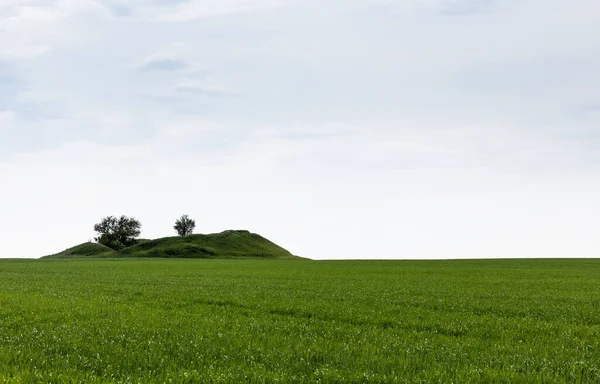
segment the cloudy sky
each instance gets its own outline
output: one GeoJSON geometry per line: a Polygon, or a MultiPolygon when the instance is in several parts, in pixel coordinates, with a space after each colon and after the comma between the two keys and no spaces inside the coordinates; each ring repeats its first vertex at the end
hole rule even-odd
{"type": "Polygon", "coordinates": [[[106,215],[128,214],[143,221],[143,238],[173,235],[173,221],[184,212],[197,219],[197,232],[210,233],[228,229],[247,229],[261,234],[299,255],[315,258],[600,257],[600,1],[594,0],[15,0],[0,0],[0,257],[40,257],[93,238],[93,224],[106,215]]]}

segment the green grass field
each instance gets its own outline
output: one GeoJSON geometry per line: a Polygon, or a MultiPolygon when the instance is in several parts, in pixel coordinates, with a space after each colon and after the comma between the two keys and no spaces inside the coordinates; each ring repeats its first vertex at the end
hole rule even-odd
{"type": "Polygon", "coordinates": [[[598,383],[600,376],[600,260],[376,261],[230,260],[49,260],[0,261],[0,383],[225,383],[406,382],[463,383],[467,382],[598,383]]]}

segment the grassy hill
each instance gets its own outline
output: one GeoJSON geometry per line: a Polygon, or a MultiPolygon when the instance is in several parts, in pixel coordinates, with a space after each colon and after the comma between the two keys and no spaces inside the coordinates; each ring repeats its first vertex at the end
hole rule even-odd
{"type": "Polygon", "coordinates": [[[139,258],[251,258],[274,259],[288,259],[299,258],[283,248],[261,236],[244,230],[229,230],[220,233],[203,235],[199,234],[182,237],[169,237],[152,240],[141,240],[135,245],[118,251],[114,251],[106,246],[95,243],[85,243],[66,250],[57,254],[48,256],[54,258],[93,257],[105,257],[118,258],[122,257],[139,258]]]}
{"type": "Polygon", "coordinates": [[[54,255],[46,256],[47,257],[91,257],[93,256],[98,257],[115,252],[110,248],[106,246],[101,244],[88,242],[89,243],[84,243],[65,250],[59,253],[54,255]]]}

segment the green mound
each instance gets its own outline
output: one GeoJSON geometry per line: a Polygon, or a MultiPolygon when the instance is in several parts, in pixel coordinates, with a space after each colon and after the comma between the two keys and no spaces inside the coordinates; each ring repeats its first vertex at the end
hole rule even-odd
{"type": "Polygon", "coordinates": [[[96,256],[96,257],[114,253],[114,251],[110,248],[102,244],[87,242],[65,250],[57,254],[48,256],[49,257],[83,257],[96,256]]]}
{"type": "Polygon", "coordinates": [[[152,240],[140,240],[137,244],[118,251],[114,251],[100,244],[90,243],[83,244],[52,256],[53,257],[104,257],[119,258],[123,257],[132,258],[250,258],[273,259],[288,259],[299,258],[288,251],[259,235],[243,230],[229,230],[215,234],[199,234],[182,237],[169,237],[152,240]]]}

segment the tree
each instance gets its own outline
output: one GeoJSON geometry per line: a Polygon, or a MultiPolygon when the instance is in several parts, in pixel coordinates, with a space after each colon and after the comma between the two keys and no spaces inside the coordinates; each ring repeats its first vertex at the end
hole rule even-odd
{"type": "Polygon", "coordinates": [[[115,250],[117,250],[136,244],[136,238],[141,234],[141,224],[137,219],[128,217],[124,215],[118,218],[114,216],[109,216],[104,218],[98,223],[94,225],[94,230],[100,235],[94,239],[99,243],[107,246],[115,250]]]}
{"type": "Polygon", "coordinates": [[[188,215],[182,215],[175,223],[174,228],[180,236],[187,236],[192,234],[194,230],[196,225],[194,220],[188,217],[188,215]]]}

